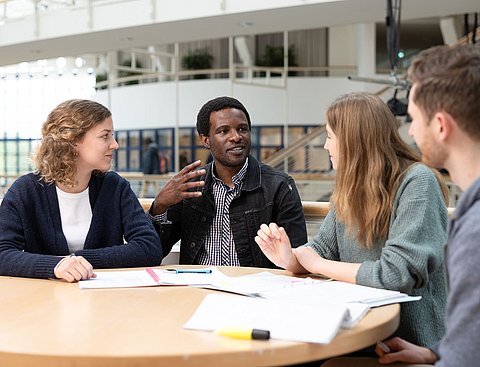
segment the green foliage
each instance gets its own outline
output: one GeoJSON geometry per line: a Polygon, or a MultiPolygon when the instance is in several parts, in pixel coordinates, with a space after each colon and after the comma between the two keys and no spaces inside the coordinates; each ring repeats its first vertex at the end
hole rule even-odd
{"type": "MultiPolygon", "coordinates": [[[[104,82],[104,81],[108,80],[108,76],[106,72],[101,72],[103,73],[97,73],[95,77],[96,77],[96,83],[104,82]]],[[[106,89],[107,87],[108,86],[103,86],[99,88],[97,89],[106,89]]]]}
{"type": "MultiPolygon", "coordinates": [[[[198,49],[191,51],[186,55],[183,56],[182,61],[182,67],[187,70],[194,70],[211,69],[213,60],[214,59],[209,50],[205,48],[206,49],[198,49]]],[[[200,75],[193,75],[194,79],[203,79],[207,77],[207,75],[203,75],[199,74],[200,75]]]]}
{"type": "MultiPolygon", "coordinates": [[[[137,75],[141,75],[143,73],[139,72],[129,71],[119,70],[118,72],[118,76],[119,78],[137,75]]],[[[130,67],[133,65],[132,64],[131,60],[125,60],[119,65],[126,67],[130,67]]],[[[130,85],[139,84],[138,80],[133,80],[122,83],[122,85],[130,85]]],[[[137,68],[141,68],[143,67],[141,63],[137,60],[135,60],[135,67],[137,68]]]]}
{"type": "MultiPolygon", "coordinates": [[[[269,67],[284,67],[284,46],[274,46],[266,45],[265,48],[264,54],[256,61],[256,65],[260,66],[269,67]]],[[[296,58],[294,45],[291,45],[288,49],[288,66],[298,66],[296,63],[296,58]]],[[[292,76],[296,75],[296,71],[289,71],[288,75],[292,76]]],[[[265,72],[261,72],[259,76],[265,76],[265,72]]],[[[272,73],[272,76],[279,75],[278,73],[272,73]]]]}
{"type": "MultiPolygon", "coordinates": [[[[283,46],[274,46],[266,45],[264,53],[257,61],[256,64],[259,66],[263,66],[282,67],[284,64],[284,50],[283,46]]],[[[288,49],[288,66],[297,66],[296,62],[296,58],[294,45],[291,45],[288,49]]]]}

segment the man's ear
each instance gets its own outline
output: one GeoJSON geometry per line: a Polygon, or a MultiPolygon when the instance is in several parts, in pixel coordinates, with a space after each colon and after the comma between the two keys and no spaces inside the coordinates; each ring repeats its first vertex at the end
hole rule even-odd
{"type": "Polygon", "coordinates": [[[200,138],[204,147],[208,149],[210,149],[210,144],[209,137],[205,135],[201,134],[200,133],[200,138]]]}
{"type": "Polygon", "coordinates": [[[456,126],[456,123],[452,117],[452,116],[445,112],[437,112],[434,116],[434,123],[436,123],[437,128],[436,130],[437,136],[440,141],[446,141],[451,135],[453,131],[456,126]]]}

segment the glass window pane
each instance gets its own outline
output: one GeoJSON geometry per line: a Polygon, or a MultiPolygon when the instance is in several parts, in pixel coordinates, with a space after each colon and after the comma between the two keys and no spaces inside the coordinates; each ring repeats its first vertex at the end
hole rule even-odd
{"type": "Polygon", "coordinates": [[[136,150],[131,150],[129,156],[130,154],[129,161],[129,170],[132,171],[139,171],[140,169],[140,153],[138,149],[134,149],[136,150]]]}
{"type": "Polygon", "coordinates": [[[157,131],[158,135],[159,147],[162,148],[168,148],[173,147],[173,129],[162,129],[157,131]]]}
{"type": "Polygon", "coordinates": [[[179,146],[182,147],[190,147],[191,145],[191,128],[182,128],[180,129],[179,130],[179,146]]]}
{"type": "Polygon", "coordinates": [[[135,148],[133,147],[139,148],[140,146],[140,132],[135,130],[133,130],[129,132],[129,142],[130,148],[135,148]]]}
{"type": "Polygon", "coordinates": [[[117,160],[115,165],[117,171],[126,171],[127,169],[127,155],[125,150],[123,149],[121,150],[119,150],[117,154],[117,160]]]}
{"type": "Polygon", "coordinates": [[[292,144],[301,138],[305,135],[304,130],[306,130],[302,127],[289,127],[288,130],[288,140],[290,146],[292,144]]]}
{"type": "Polygon", "coordinates": [[[260,129],[261,136],[260,137],[260,145],[272,145],[281,146],[281,128],[279,127],[265,127],[260,129]]]}

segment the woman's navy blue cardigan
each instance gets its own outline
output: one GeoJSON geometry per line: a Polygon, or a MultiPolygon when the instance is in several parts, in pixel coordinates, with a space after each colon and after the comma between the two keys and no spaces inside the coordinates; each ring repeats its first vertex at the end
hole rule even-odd
{"type": "MultiPolygon", "coordinates": [[[[53,270],[62,257],[70,253],[62,229],[58,200],[55,185],[46,183],[37,175],[30,173],[17,179],[5,194],[0,209],[0,275],[45,278],[55,278],[53,270]]],[[[109,172],[104,175],[92,175],[89,185],[89,196],[92,209],[92,219],[83,250],[75,252],[77,256],[82,256],[90,262],[94,268],[138,267],[159,265],[163,256],[159,238],[127,181],[114,172],[109,172]]]]}

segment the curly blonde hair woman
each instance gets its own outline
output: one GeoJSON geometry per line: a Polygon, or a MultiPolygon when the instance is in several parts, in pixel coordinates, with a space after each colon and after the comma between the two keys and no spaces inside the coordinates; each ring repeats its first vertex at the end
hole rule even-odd
{"type": "Polygon", "coordinates": [[[78,157],[78,152],[76,143],[81,140],[85,133],[98,123],[112,116],[110,112],[107,108],[100,104],[89,100],[69,100],[58,105],[48,116],[47,120],[43,125],[41,130],[42,134],[41,144],[33,154],[32,160],[36,168],[36,172],[41,175],[45,182],[52,183],[57,182],[71,188],[77,184],[75,177],[77,172],[77,167],[75,163],[78,157]]]}
{"type": "Polygon", "coordinates": [[[256,238],[257,243],[269,259],[278,266],[296,273],[317,273],[338,280],[422,296],[422,301],[402,304],[401,321],[397,334],[420,345],[429,345],[440,339],[444,332],[443,318],[446,296],[443,263],[443,245],[446,239],[447,212],[440,179],[431,169],[420,163],[420,157],[400,138],[396,119],[385,103],[375,95],[364,93],[351,93],[338,98],[327,110],[327,140],[325,145],[337,175],[336,185],[332,195],[332,207],[313,240],[292,251],[287,233],[274,223],[262,225],[256,238]]]}
{"type": "Polygon", "coordinates": [[[46,278],[56,278],[71,282],[95,277],[93,268],[133,267],[159,265],[163,256],[159,238],[127,181],[114,172],[109,172],[114,151],[119,148],[114,136],[113,122],[109,110],[97,102],[86,100],[69,100],[57,106],[49,115],[42,128],[42,140],[34,156],[36,171],[18,178],[4,196],[0,210],[0,275],[46,278]]]}

